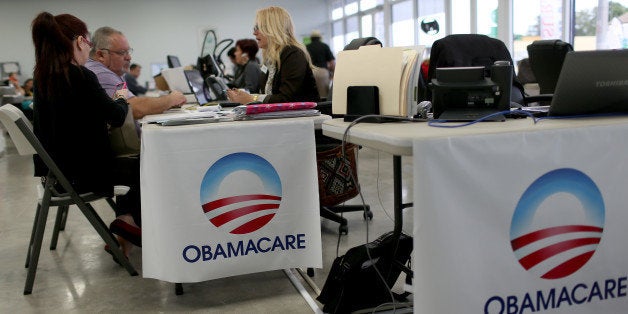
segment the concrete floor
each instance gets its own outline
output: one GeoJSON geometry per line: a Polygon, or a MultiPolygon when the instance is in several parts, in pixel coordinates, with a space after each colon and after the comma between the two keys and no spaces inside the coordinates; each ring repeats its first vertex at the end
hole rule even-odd
{"type": "MultiPolygon", "coordinates": [[[[31,158],[18,155],[8,135],[1,130],[5,143],[4,154],[0,154],[0,253],[0,313],[73,312],[174,312],[233,313],[313,313],[312,309],[291,283],[283,271],[274,271],[226,278],[191,284],[184,284],[184,294],[177,296],[174,292],[174,284],[141,277],[141,248],[134,248],[129,259],[139,272],[139,276],[132,277],[103,250],[103,241],[75,207],[71,207],[66,229],[60,236],[58,247],[54,252],[48,249],[56,209],[51,209],[32,295],[22,295],[27,271],[24,265],[37,199],[36,185],[39,178],[34,178],[31,158]]],[[[366,202],[370,205],[375,217],[368,224],[369,241],[393,229],[392,190],[392,156],[363,147],[359,157],[359,179],[366,202]]],[[[323,286],[332,263],[337,253],[342,255],[350,248],[366,242],[366,224],[361,212],[345,213],[349,221],[349,234],[338,237],[338,224],[325,219],[321,220],[323,247],[323,269],[316,269],[313,280],[319,288],[323,286]]],[[[403,198],[407,203],[412,197],[412,167],[410,158],[403,158],[403,198]]],[[[95,208],[107,224],[114,219],[113,211],[104,203],[96,202],[95,208]]],[[[404,209],[404,232],[412,234],[411,208],[404,209]]],[[[399,292],[403,290],[403,275],[392,290],[399,292]]],[[[313,299],[317,293],[298,277],[313,299]]],[[[359,203],[357,198],[350,203],[359,203]]]]}

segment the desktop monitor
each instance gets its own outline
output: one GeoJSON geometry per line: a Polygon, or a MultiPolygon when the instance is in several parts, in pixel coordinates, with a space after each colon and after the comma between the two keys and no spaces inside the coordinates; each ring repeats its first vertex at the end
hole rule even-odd
{"type": "Polygon", "coordinates": [[[168,67],[171,68],[180,67],[181,65],[181,64],[178,57],[173,55],[168,55],[167,58],[168,67]]]}

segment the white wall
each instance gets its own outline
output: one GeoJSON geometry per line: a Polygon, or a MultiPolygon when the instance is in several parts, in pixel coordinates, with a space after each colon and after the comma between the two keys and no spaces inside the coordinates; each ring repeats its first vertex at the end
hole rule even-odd
{"type": "Polygon", "coordinates": [[[134,50],[132,62],[142,65],[143,71],[139,81],[144,82],[150,79],[150,62],[165,63],[167,54],[177,55],[183,65],[196,63],[196,59],[201,52],[204,29],[215,29],[219,40],[228,39],[254,38],[252,32],[256,10],[271,5],[282,6],[291,13],[298,36],[307,36],[314,29],[326,30],[328,17],[326,0],[280,0],[276,1],[256,0],[122,0],[95,1],[91,0],[27,0],[7,1],[1,0],[0,6],[0,61],[19,61],[22,72],[22,82],[26,77],[31,77],[34,64],[34,52],[30,30],[30,25],[34,17],[41,11],[47,11],[53,14],[70,13],[85,21],[92,32],[102,26],[110,26],[120,30],[125,34],[134,50]]]}

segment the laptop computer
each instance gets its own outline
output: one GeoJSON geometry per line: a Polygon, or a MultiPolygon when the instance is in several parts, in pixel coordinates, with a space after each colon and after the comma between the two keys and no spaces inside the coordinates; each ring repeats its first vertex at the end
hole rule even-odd
{"type": "Polygon", "coordinates": [[[628,113],[628,50],[599,50],[595,51],[576,51],[567,53],[563,64],[549,109],[548,116],[569,116],[606,113],[628,113]]]}
{"type": "Polygon", "coordinates": [[[216,97],[213,92],[204,82],[204,80],[199,70],[184,70],[184,74],[191,91],[196,98],[196,102],[200,105],[215,105],[219,104],[223,107],[234,107],[240,105],[240,103],[234,103],[227,100],[216,100],[216,97]]]}
{"type": "Polygon", "coordinates": [[[192,92],[196,99],[196,102],[200,105],[204,105],[208,103],[211,97],[209,90],[205,85],[201,73],[197,70],[184,70],[184,74],[186,78],[188,84],[192,92]]]}

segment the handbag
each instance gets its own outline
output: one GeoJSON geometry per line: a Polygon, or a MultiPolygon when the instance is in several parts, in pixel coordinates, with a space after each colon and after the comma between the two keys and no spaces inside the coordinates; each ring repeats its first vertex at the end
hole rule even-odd
{"type": "Polygon", "coordinates": [[[345,156],[343,156],[342,145],[333,145],[333,148],[316,152],[317,157],[319,198],[321,206],[331,206],[336,205],[352,198],[359,194],[359,187],[352,176],[357,176],[357,162],[356,160],[357,146],[353,144],[349,144],[345,145],[345,156]]]}
{"type": "Polygon", "coordinates": [[[137,127],[133,115],[132,107],[129,104],[127,114],[124,122],[122,126],[113,128],[110,129],[109,135],[111,147],[117,157],[125,157],[140,154],[140,140],[137,127]]]}

